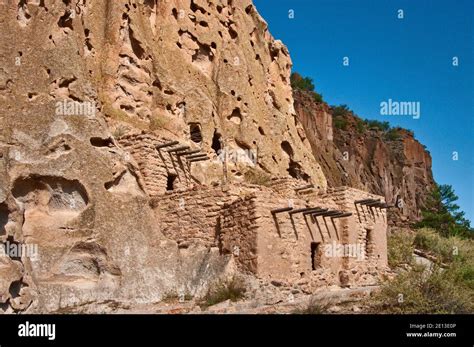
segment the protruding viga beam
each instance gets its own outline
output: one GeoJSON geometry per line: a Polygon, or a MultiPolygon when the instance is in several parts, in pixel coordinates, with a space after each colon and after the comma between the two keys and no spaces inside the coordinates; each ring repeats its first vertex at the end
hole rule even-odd
{"type": "Polygon", "coordinates": [[[168,142],[163,144],[157,145],[154,147],[158,150],[162,149],[163,148],[173,146],[179,144],[179,141],[171,141],[173,142],[168,142]]]}
{"type": "Polygon", "coordinates": [[[328,211],[328,209],[324,209],[324,210],[316,212],[314,212],[310,213],[312,217],[313,217],[321,216],[327,213],[328,211]]]}
{"type": "Polygon", "coordinates": [[[320,211],[310,213],[311,218],[314,223],[318,222],[317,221],[316,219],[318,216],[322,216],[327,213],[329,209],[323,209],[320,211]]]}
{"type": "Polygon", "coordinates": [[[310,210],[302,213],[304,214],[302,215],[314,214],[312,213],[319,212],[324,212],[328,211],[328,209],[316,208],[310,210]]]}
{"type": "Polygon", "coordinates": [[[285,207],[283,208],[282,208],[271,210],[271,213],[274,215],[280,213],[287,212],[293,210],[293,207],[285,207]]]}
{"type": "Polygon", "coordinates": [[[375,203],[380,202],[380,199],[365,199],[363,200],[359,200],[354,202],[354,204],[366,205],[370,203],[375,203]]]}
{"type": "Polygon", "coordinates": [[[175,147],[177,148],[172,148],[167,150],[168,153],[176,152],[186,150],[190,148],[189,146],[183,145],[184,146],[175,147]]]}
{"type": "Polygon", "coordinates": [[[311,184],[304,186],[295,188],[294,190],[297,192],[300,191],[312,188],[314,188],[314,185],[312,184],[311,184]]]}
{"type": "Polygon", "coordinates": [[[388,205],[387,203],[380,203],[372,206],[373,207],[383,209],[387,209],[395,206],[388,205]]]}
{"type": "Polygon", "coordinates": [[[342,211],[332,210],[322,214],[323,217],[330,217],[341,214],[342,213],[343,213],[342,211]]]}
{"type": "Polygon", "coordinates": [[[202,157],[207,157],[207,154],[203,153],[201,153],[199,154],[189,155],[185,157],[186,160],[190,160],[202,157]]]}
{"type": "Polygon", "coordinates": [[[329,217],[333,219],[338,218],[343,218],[347,217],[352,216],[352,213],[348,212],[344,213],[341,213],[337,215],[329,217]]]}
{"type": "Polygon", "coordinates": [[[176,153],[177,156],[190,155],[196,154],[197,153],[201,153],[201,150],[199,149],[195,149],[197,150],[191,150],[179,152],[176,153]]]}
{"type": "Polygon", "coordinates": [[[364,199],[362,200],[358,200],[354,201],[354,204],[361,204],[373,201],[375,199],[364,199]]]}
{"type": "Polygon", "coordinates": [[[289,214],[292,215],[297,213],[301,213],[305,212],[316,209],[314,207],[310,207],[308,208],[302,208],[290,211],[289,214]]]}
{"type": "Polygon", "coordinates": [[[206,156],[207,157],[200,157],[188,160],[188,162],[192,163],[193,162],[205,161],[210,159],[210,158],[206,156]]]}
{"type": "Polygon", "coordinates": [[[370,203],[366,203],[365,206],[372,207],[381,203],[380,199],[379,201],[372,202],[370,203]]]}

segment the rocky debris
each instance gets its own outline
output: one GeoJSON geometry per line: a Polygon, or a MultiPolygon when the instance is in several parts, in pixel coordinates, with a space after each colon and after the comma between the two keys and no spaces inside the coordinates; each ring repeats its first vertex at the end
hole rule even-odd
{"type": "MultiPolygon", "coordinates": [[[[268,300],[266,303],[254,298],[247,298],[237,301],[226,300],[208,307],[201,307],[198,300],[193,299],[180,301],[178,298],[166,302],[162,301],[146,305],[138,304],[128,304],[112,301],[95,303],[101,308],[102,312],[111,313],[128,313],[132,312],[142,314],[246,314],[273,314],[318,313],[309,310],[312,305],[321,306],[325,311],[319,313],[342,313],[351,314],[363,312],[365,308],[364,303],[366,299],[379,290],[379,286],[370,286],[347,289],[343,289],[334,287],[312,294],[304,294],[293,297],[291,300],[268,300]]],[[[75,308],[74,311],[84,313],[90,312],[91,305],[86,305],[80,308],[75,308]]]]}

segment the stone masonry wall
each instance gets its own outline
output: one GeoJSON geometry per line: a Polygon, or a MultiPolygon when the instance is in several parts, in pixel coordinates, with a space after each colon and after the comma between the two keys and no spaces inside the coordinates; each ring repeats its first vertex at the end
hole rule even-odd
{"type": "Polygon", "coordinates": [[[200,187],[167,193],[153,198],[152,203],[161,229],[164,235],[178,242],[179,248],[186,248],[193,244],[199,244],[208,247],[218,247],[221,255],[232,255],[239,270],[246,273],[252,273],[265,280],[272,281],[307,282],[307,286],[318,287],[329,285],[369,285],[377,283],[378,277],[387,264],[386,239],[387,219],[385,210],[363,207],[353,204],[357,200],[382,198],[356,189],[341,187],[320,195],[315,190],[307,194],[301,194],[282,186],[274,185],[270,187],[246,185],[238,186],[231,185],[224,187],[200,187]],[[291,215],[287,212],[272,214],[270,211],[288,206],[294,209],[319,207],[353,213],[350,217],[338,218],[304,216],[301,212],[291,215]],[[349,251],[338,252],[339,247],[354,247],[349,251]]]}
{"type": "Polygon", "coordinates": [[[157,196],[165,193],[167,189],[168,177],[170,175],[176,176],[173,186],[174,189],[181,189],[192,185],[193,181],[190,175],[189,169],[185,160],[180,158],[173,154],[166,152],[166,148],[159,151],[156,150],[156,146],[163,143],[170,142],[171,140],[158,137],[150,133],[127,134],[118,139],[121,146],[130,153],[138,165],[141,173],[144,179],[146,191],[151,196],[157,196]]]}
{"type": "Polygon", "coordinates": [[[218,246],[218,236],[220,228],[220,213],[224,205],[236,200],[239,198],[239,192],[221,188],[214,188],[200,187],[194,189],[172,192],[168,192],[164,195],[152,199],[152,206],[154,209],[162,231],[164,235],[178,242],[179,247],[184,248],[188,247],[192,243],[198,243],[208,247],[214,247],[218,246]]]}
{"type": "MultiPolygon", "coordinates": [[[[350,243],[360,243],[365,245],[364,250],[366,258],[366,264],[369,266],[375,266],[382,267],[387,266],[387,237],[386,233],[387,227],[387,210],[378,208],[358,205],[354,204],[354,201],[368,198],[373,199],[379,199],[383,202],[382,197],[357,190],[353,188],[343,187],[336,189],[332,189],[328,192],[337,199],[346,211],[353,213],[354,219],[352,219],[353,224],[348,226],[352,226],[357,233],[345,233],[346,241],[350,243]]],[[[349,267],[356,265],[353,259],[350,259],[349,267]]]]}
{"type": "Polygon", "coordinates": [[[224,207],[223,215],[224,222],[221,226],[222,248],[233,252],[237,263],[244,270],[252,272],[264,279],[282,281],[307,281],[316,286],[337,284],[342,285],[365,284],[374,284],[381,268],[387,265],[386,244],[386,211],[356,207],[353,201],[380,197],[361,191],[345,187],[341,187],[323,195],[310,194],[303,196],[295,194],[281,194],[270,189],[261,189],[258,193],[246,200],[240,200],[224,207]],[[270,211],[291,205],[295,209],[310,207],[321,207],[353,213],[351,217],[333,219],[329,218],[304,216],[300,213],[291,215],[287,211],[273,215],[270,211]],[[337,253],[338,247],[346,247],[346,253],[337,253]],[[371,239],[367,240],[367,232],[371,234],[371,239]],[[347,252],[349,246],[354,248],[347,252]]]}
{"type": "Polygon", "coordinates": [[[256,273],[258,269],[258,264],[257,262],[259,250],[257,248],[257,231],[258,225],[255,221],[260,217],[257,213],[255,204],[258,194],[252,193],[244,197],[239,199],[230,204],[224,206],[222,213],[221,224],[220,242],[222,254],[232,254],[237,261],[236,264],[240,271],[245,272],[256,273]]]}

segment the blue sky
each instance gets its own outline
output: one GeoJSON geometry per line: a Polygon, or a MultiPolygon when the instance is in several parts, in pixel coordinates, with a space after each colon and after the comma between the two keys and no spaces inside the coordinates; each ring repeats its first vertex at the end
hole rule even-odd
{"type": "Polygon", "coordinates": [[[388,121],[394,126],[399,126],[413,130],[417,139],[426,146],[433,158],[433,172],[437,183],[452,185],[459,198],[459,204],[470,220],[474,222],[474,157],[473,153],[474,81],[473,55],[474,45],[474,0],[258,0],[254,0],[257,9],[269,24],[270,32],[288,46],[293,62],[293,71],[313,78],[317,90],[330,105],[347,104],[355,113],[364,118],[388,121]],[[421,102],[421,116],[418,120],[410,116],[380,115],[380,103],[389,99],[400,101],[410,101],[421,102]],[[459,66],[454,67],[452,63],[455,56],[459,58],[459,66]],[[404,19],[398,19],[398,9],[403,9],[404,19]],[[343,57],[349,57],[349,66],[343,66],[343,57]],[[294,10],[294,19],[289,19],[289,10],[294,10]],[[458,152],[458,161],[453,160],[453,152],[458,152]]]}

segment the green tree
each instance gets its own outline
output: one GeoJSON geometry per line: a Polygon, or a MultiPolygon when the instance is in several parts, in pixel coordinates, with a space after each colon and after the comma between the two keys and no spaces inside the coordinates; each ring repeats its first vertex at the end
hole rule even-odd
{"type": "Polygon", "coordinates": [[[360,119],[357,119],[356,126],[357,132],[360,134],[364,133],[364,132],[366,129],[365,123],[360,119]]]}
{"type": "Polygon", "coordinates": [[[435,185],[426,202],[426,206],[422,213],[423,218],[421,222],[417,223],[415,227],[429,227],[438,231],[441,235],[446,236],[458,235],[464,237],[473,237],[473,230],[470,225],[470,223],[465,217],[465,213],[461,211],[459,206],[455,203],[458,199],[451,185],[435,185]]]}
{"type": "Polygon", "coordinates": [[[375,128],[385,132],[391,129],[389,122],[385,121],[382,122],[377,120],[370,120],[366,119],[365,122],[368,128],[375,128]]]}
{"type": "Polygon", "coordinates": [[[334,117],[344,116],[347,114],[352,112],[348,107],[347,105],[343,104],[342,104],[338,106],[332,106],[332,112],[334,117]]]}
{"type": "Polygon", "coordinates": [[[315,87],[312,79],[308,77],[302,77],[299,73],[295,72],[291,74],[290,79],[292,88],[297,89],[308,91],[314,91],[315,87]]]}
{"type": "Polygon", "coordinates": [[[399,139],[401,135],[400,134],[400,128],[390,128],[389,130],[385,132],[384,138],[389,141],[394,141],[399,139]]]}
{"type": "Polygon", "coordinates": [[[346,130],[348,125],[348,123],[347,119],[342,116],[337,116],[339,117],[333,117],[333,122],[335,127],[338,129],[346,130]]]}
{"type": "Polygon", "coordinates": [[[302,77],[299,73],[295,72],[293,73],[292,73],[290,77],[291,87],[294,89],[296,89],[309,92],[317,103],[322,103],[323,101],[323,96],[315,91],[315,86],[312,79],[308,77],[302,77]]]}

